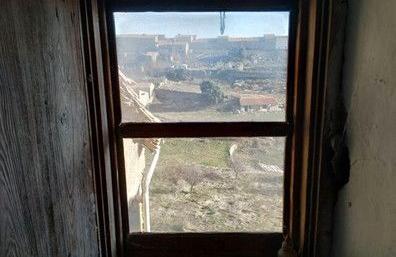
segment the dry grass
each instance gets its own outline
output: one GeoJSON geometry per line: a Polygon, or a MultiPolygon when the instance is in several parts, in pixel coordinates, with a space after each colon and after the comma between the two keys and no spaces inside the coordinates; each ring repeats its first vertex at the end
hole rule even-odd
{"type": "Polygon", "coordinates": [[[255,167],[256,158],[261,156],[261,160],[266,160],[274,164],[281,162],[283,146],[279,139],[230,139],[226,140],[214,139],[171,139],[165,141],[162,147],[161,160],[154,175],[151,187],[152,231],[173,232],[193,232],[216,231],[230,232],[235,231],[281,231],[282,221],[282,192],[283,174],[276,174],[268,173],[255,167]],[[236,178],[228,153],[228,147],[235,142],[239,146],[235,154],[244,168],[236,178]]]}

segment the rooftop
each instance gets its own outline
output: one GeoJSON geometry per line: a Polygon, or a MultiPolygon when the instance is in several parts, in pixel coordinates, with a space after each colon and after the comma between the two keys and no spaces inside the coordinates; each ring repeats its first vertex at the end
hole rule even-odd
{"type": "Polygon", "coordinates": [[[277,103],[276,99],[275,98],[271,96],[257,95],[243,95],[239,96],[239,101],[241,106],[252,106],[271,105],[276,105],[277,103]]]}

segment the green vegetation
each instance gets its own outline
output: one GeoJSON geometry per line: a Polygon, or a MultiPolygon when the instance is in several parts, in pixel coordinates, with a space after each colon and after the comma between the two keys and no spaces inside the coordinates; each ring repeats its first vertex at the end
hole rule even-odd
{"type": "Polygon", "coordinates": [[[224,98],[225,98],[224,94],[219,86],[215,85],[213,82],[209,81],[204,81],[200,84],[200,88],[203,95],[213,104],[217,104],[223,102],[224,98]]]}
{"type": "Polygon", "coordinates": [[[151,199],[150,205],[152,218],[152,229],[156,232],[189,232],[222,231],[228,232],[239,231],[281,231],[282,225],[282,204],[283,172],[266,172],[258,163],[282,166],[283,160],[284,140],[280,138],[225,138],[195,139],[182,138],[180,139],[165,139],[161,145],[160,159],[150,187],[151,199]],[[238,145],[231,160],[229,154],[229,148],[234,144],[238,145]],[[236,160],[240,166],[239,175],[235,176],[234,164],[236,160]]]}
{"type": "Polygon", "coordinates": [[[231,141],[216,139],[173,139],[167,140],[165,139],[161,147],[161,155],[159,165],[160,166],[168,164],[170,161],[183,164],[194,164],[214,167],[221,168],[225,168],[229,167],[229,160],[228,151],[231,144],[231,141]]]}
{"type": "Polygon", "coordinates": [[[173,69],[169,70],[166,74],[166,78],[169,80],[179,82],[179,81],[183,81],[191,79],[191,77],[188,71],[184,69],[178,68],[180,69],[173,69]]]}
{"type": "Polygon", "coordinates": [[[237,153],[237,157],[249,163],[254,167],[258,162],[266,164],[276,165],[283,168],[284,162],[284,156],[285,142],[284,138],[252,138],[248,140],[243,140],[239,145],[237,153]]]}

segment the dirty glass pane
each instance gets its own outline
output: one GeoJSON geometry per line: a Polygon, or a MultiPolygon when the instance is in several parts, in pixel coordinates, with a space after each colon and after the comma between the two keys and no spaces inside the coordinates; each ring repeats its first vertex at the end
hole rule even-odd
{"type": "Polygon", "coordinates": [[[226,12],[224,20],[220,18],[220,12],[132,12],[130,13],[115,13],[117,56],[120,75],[120,86],[122,106],[122,118],[124,122],[131,121],[150,122],[154,121],[169,122],[208,121],[285,121],[285,115],[289,12],[226,12]],[[151,113],[154,117],[146,117],[145,110],[151,113]],[[224,33],[220,32],[223,23],[224,33]]]}
{"type": "Polygon", "coordinates": [[[124,139],[124,144],[129,213],[130,232],[281,232],[283,219],[283,199],[284,155],[285,142],[284,138],[265,137],[265,138],[174,138],[158,140],[152,139],[124,139]]]}

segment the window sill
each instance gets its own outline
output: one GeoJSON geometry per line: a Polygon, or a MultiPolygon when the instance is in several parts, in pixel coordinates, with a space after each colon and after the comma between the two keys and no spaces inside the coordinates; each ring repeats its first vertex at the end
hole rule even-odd
{"type": "Polygon", "coordinates": [[[125,256],[164,257],[184,256],[195,257],[207,257],[214,256],[219,257],[223,256],[232,257],[276,257],[278,251],[281,247],[283,237],[281,233],[146,233],[135,233],[129,235],[126,245],[126,252],[125,256]]]}

